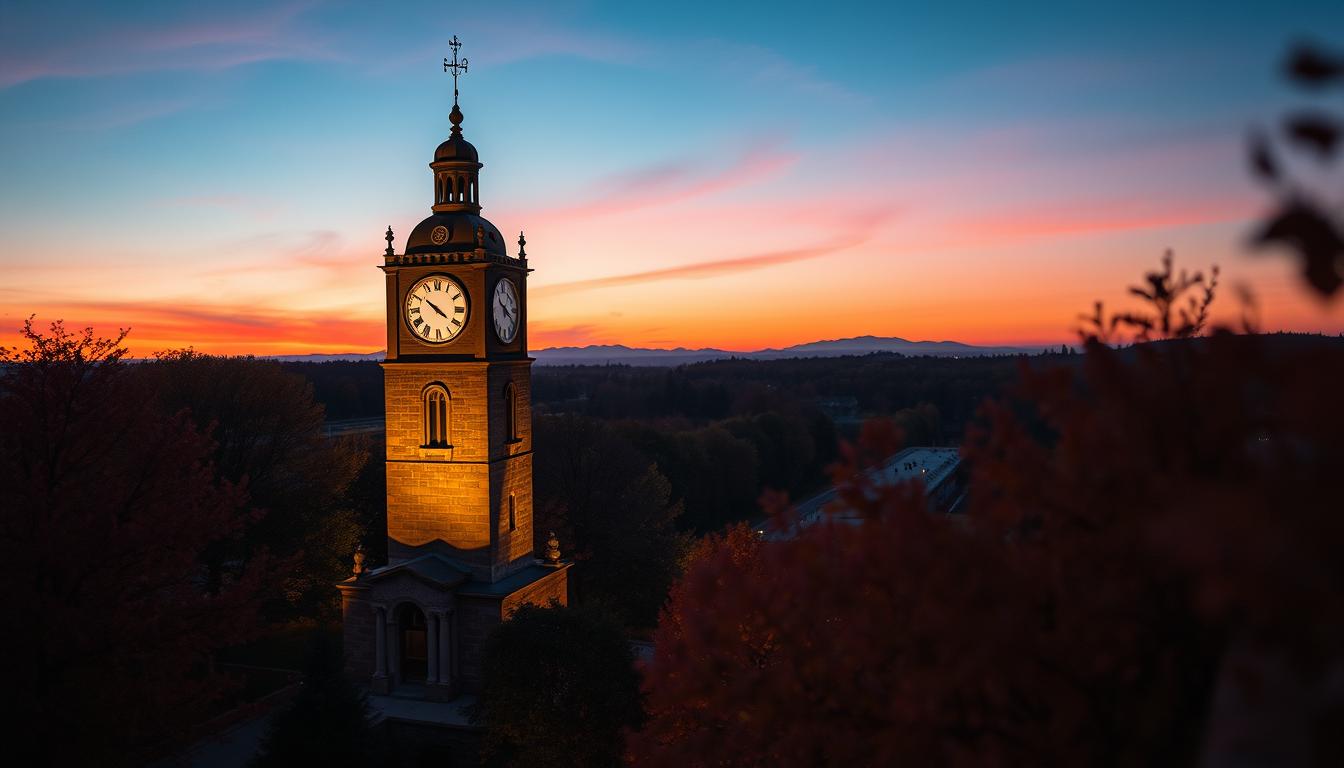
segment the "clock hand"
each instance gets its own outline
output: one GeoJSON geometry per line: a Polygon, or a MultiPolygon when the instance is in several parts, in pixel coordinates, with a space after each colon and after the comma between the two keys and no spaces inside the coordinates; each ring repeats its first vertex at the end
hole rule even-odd
{"type": "Polygon", "coordinates": [[[436,312],[442,317],[447,318],[447,315],[431,301],[425,298],[425,302],[436,312]]]}

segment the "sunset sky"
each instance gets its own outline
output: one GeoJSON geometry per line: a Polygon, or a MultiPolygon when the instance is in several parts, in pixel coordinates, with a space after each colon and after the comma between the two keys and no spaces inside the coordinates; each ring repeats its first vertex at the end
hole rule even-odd
{"type": "MultiPolygon", "coordinates": [[[[440,64],[455,33],[472,68],[461,82],[465,135],[481,152],[483,213],[511,238],[528,233],[531,347],[607,343],[744,350],[865,334],[984,343],[1057,343],[1074,340],[1075,317],[1099,298],[1124,306],[1124,290],[1172,248],[1180,266],[1222,265],[1225,285],[1248,284],[1259,301],[1262,328],[1344,331],[1344,309],[1307,296],[1287,258],[1247,253],[1245,236],[1268,202],[1245,170],[1245,135],[1303,101],[1276,74],[1288,45],[1320,31],[1344,35],[1342,2],[1088,3],[1085,11],[1015,4],[783,3],[364,3],[76,4],[0,1],[0,344],[11,344],[29,314],[112,333],[128,325],[134,355],[180,346],[221,353],[370,352],[383,347],[382,233],[391,224],[400,250],[412,226],[430,213],[432,151],[447,135],[452,83],[440,64]]],[[[1241,314],[1233,290],[1219,298],[1223,317],[1241,314]]]]}

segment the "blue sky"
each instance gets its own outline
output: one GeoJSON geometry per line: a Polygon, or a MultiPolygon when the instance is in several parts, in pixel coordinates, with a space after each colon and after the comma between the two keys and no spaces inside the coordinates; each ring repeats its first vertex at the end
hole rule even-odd
{"type": "Polygon", "coordinates": [[[605,342],[745,348],[864,333],[986,341],[1048,342],[1069,338],[1073,316],[1099,297],[1116,297],[1170,246],[1191,267],[1218,261],[1230,276],[1256,287],[1270,325],[1339,331],[1344,314],[1304,298],[1286,261],[1248,257],[1239,246],[1260,201],[1240,159],[1245,132],[1299,101],[1274,71],[1289,43],[1327,31],[1344,34],[1344,7],[1337,3],[988,4],[398,3],[69,4],[3,1],[0,21],[0,318],[8,330],[29,314],[99,324],[130,322],[145,345],[184,345],[218,351],[299,351],[380,346],[382,310],[376,263],[387,224],[403,235],[429,211],[429,155],[446,132],[452,82],[440,67],[449,36],[459,35],[472,68],[461,82],[466,134],[482,152],[484,212],[508,234],[527,227],[533,264],[532,344],[605,342]]]}

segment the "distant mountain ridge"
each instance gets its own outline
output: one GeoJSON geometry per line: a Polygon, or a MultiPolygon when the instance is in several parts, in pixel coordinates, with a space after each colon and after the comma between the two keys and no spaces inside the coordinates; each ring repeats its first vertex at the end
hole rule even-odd
{"type": "Polygon", "coordinates": [[[880,353],[895,353],[911,356],[964,357],[1002,355],[1036,354],[1044,348],[1037,346],[979,346],[951,341],[912,341],[897,337],[879,337],[869,335],[842,339],[816,341],[783,348],[770,348],[746,352],[706,348],[696,349],[678,348],[667,350],[628,347],[624,345],[591,345],[583,347],[560,347],[538,350],[532,353],[539,365],[587,365],[620,364],[639,366],[670,366],[732,358],[762,360],[804,357],[832,357],[880,353]]]}
{"type": "MultiPolygon", "coordinates": [[[[815,341],[783,348],[770,348],[753,351],[731,351],[713,348],[690,349],[682,347],[671,349],[656,349],[632,347],[624,345],[598,345],[557,347],[535,350],[531,353],[538,365],[607,365],[611,364],[656,367],[668,367],[731,358],[761,360],[808,357],[832,357],[886,353],[896,353],[909,356],[958,357],[1035,354],[1044,348],[1037,346],[980,346],[951,341],[912,341],[897,337],[880,337],[868,335],[842,339],[815,341]]],[[[383,360],[384,351],[370,353],[320,354],[271,356],[267,358],[284,362],[313,362],[383,360]]]]}

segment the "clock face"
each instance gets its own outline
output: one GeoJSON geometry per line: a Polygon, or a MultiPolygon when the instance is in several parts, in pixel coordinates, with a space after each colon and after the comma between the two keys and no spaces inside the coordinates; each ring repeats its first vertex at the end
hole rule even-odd
{"type": "Polygon", "coordinates": [[[464,329],[468,316],[467,294],[456,280],[444,275],[432,275],[419,280],[406,295],[405,316],[409,329],[421,340],[431,344],[446,343],[453,340],[464,329]]]}
{"type": "Polygon", "coordinates": [[[516,337],[520,321],[520,305],[516,287],[510,279],[502,278],[496,283],[492,301],[493,323],[495,331],[501,342],[511,343],[516,337]]]}

